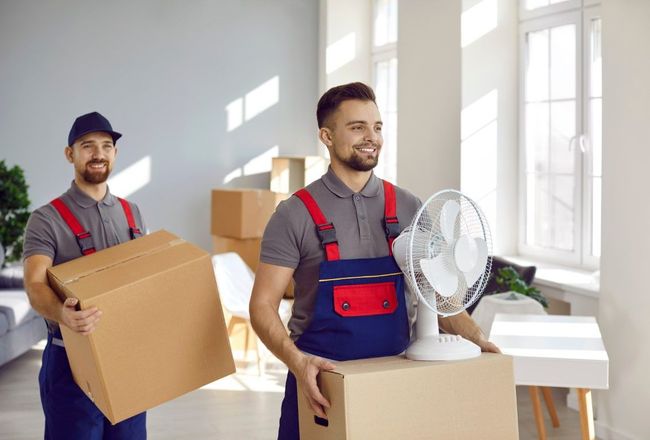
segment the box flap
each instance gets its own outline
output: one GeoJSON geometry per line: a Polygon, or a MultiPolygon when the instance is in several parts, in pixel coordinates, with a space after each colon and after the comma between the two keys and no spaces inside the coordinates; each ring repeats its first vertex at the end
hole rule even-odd
{"type": "Polygon", "coordinates": [[[140,257],[147,254],[186,242],[173,234],[165,230],[161,230],[156,232],[122,244],[101,250],[101,251],[54,266],[48,269],[49,274],[55,278],[60,285],[65,285],[89,275],[140,257]]]}

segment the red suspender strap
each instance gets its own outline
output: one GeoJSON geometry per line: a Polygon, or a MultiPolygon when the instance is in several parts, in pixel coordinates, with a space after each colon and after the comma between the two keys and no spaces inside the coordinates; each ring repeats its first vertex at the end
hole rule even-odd
{"type": "Polygon", "coordinates": [[[294,193],[305,205],[313,220],[316,225],[318,234],[322,244],[326,252],[326,256],[328,261],[340,260],[339,248],[334,227],[333,224],[328,222],[316,202],[308,191],[304,188],[294,193]]]}
{"type": "Polygon", "coordinates": [[[51,201],[51,205],[56,209],[75,236],[82,254],[86,255],[94,253],[96,250],[90,232],[85,230],[81,225],[76,218],[65,204],[61,198],[58,198],[51,201]]]}
{"type": "Polygon", "coordinates": [[[400,231],[399,223],[396,212],[396,199],[394,186],[390,183],[384,180],[383,183],[384,188],[385,210],[385,214],[384,223],[386,235],[388,241],[389,255],[392,255],[392,244],[395,238],[399,235],[400,231]]]}
{"type": "Polygon", "coordinates": [[[129,229],[131,239],[134,239],[142,235],[140,229],[136,227],[136,225],[129,202],[127,200],[117,197],[124,211],[127,221],[129,229]]]}

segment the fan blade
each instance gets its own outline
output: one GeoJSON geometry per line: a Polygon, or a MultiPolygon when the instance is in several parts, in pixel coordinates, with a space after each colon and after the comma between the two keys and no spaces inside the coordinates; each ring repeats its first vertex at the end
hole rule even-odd
{"type": "Polygon", "coordinates": [[[451,297],[456,292],[458,285],[458,276],[456,272],[450,268],[449,264],[445,262],[446,256],[439,256],[432,259],[420,259],[420,265],[421,269],[426,278],[434,289],[441,295],[445,297],[451,297]]]}
{"type": "Polygon", "coordinates": [[[470,271],[475,265],[477,260],[478,254],[477,246],[473,238],[467,235],[463,235],[458,239],[454,245],[454,260],[458,269],[464,272],[470,271]]]}
{"type": "Polygon", "coordinates": [[[456,222],[456,220],[460,210],[460,205],[454,200],[447,200],[444,204],[441,210],[440,219],[440,226],[444,237],[447,243],[452,243],[454,239],[454,233],[456,222]]]}
{"type": "Polygon", "coordinates": [[[488,249],[487,244],[485,240],[481,238],[475,238],[474,240],[478,252],[475,265],[471,269],[467,271],[463,271],[468,287],[473,286],[476,281],[482,276],[485,270],[488,258],[488,249]]]}

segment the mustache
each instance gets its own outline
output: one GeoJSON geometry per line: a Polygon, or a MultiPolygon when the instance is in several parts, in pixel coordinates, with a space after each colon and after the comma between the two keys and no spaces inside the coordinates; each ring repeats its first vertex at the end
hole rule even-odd
{"type": "Polygon", "coordinates": [[[378,149],[380,148],[378,143],[374,142],[365,142],[361,143],[353,145],[354,148],[363,148],[370,147],[378,149]]]}
{"type": "Polygon", "coordinates": [[[86,165],[99,164],[108,164],[108,161],[104,160],[91,160],[86,163],[86,165]]]}

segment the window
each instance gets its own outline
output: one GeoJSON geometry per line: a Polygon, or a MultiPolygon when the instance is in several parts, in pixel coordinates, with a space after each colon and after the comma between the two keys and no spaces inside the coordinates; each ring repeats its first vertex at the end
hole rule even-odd
{"type": "Polygon", "coordinates": [[[601,54],[600,49],[601,23],[597,7],[584,7],[575,0],[522,0],[523,8],[535,9],[537,16],[523,20],[520,26],[521,46],[520,140],[523,172],[521,182],[522,194],[520,248],[520,254],[540,257],[560,263],[592,268],[597,266],[600,253],[601,146],[601,54]],[[558,8],[567,9],[558,13],[558,8]]]}
{"type": "Polygon", "coordinates": [[[372,57],[373,69],[373,84],[376,95],[378,107],[384,123],[383,130],[384,143],[379,163],[375,171],[378,176],[396,184],[397,166],[397,34],[397,0],[374,0],[374,7],[372,57]]]}

